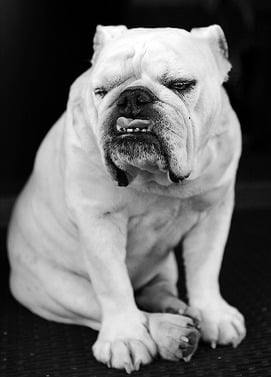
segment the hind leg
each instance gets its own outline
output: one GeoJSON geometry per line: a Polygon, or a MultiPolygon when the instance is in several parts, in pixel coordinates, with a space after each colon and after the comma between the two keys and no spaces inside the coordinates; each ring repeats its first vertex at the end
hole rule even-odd
{"type": "Polygon", "coordinates": [[[98,330],[100,328],[101,316],[100,306],[92,287],[89,279],[84,276],[73,273],[67,270],[58,268],[51,265],[46,261],[38,261],[35,266],[35,271],[20,263],[14,264],[10,279],[10,287],[12,292],[16,299],[35,313],[46,319],[64,323],[84,325],[98,330]]]}
{"type": "Polygon", "coordinates": [[[178,298],[177,284],[178,274],[176,259],[173,251],[171,251],[167,257],[163,262],[161,266],[159,274],[140,290],[136,294],[136,300],[138,305],[145,310],[151,312],[166,312],[182,314],[186,311],[187,305],[183,301],[178,298]]]}
{"type": "Polygon", "coordinates": [[[148,315],[148,320],[150,332],[157,345],[160,356],[165,359],[176,361],[182,359],[189,361],[196,350],[200,336],[197,326],[198,325],[193,318],[189,316],[189,309],[185,303],[179,299],[176,285],[178,277],[176,259],[172,251],[165,260],[161,267],[160,273],[146,286],[137,293],[136,298],[137,304],[143,309],[153,313],[148,315]]]}

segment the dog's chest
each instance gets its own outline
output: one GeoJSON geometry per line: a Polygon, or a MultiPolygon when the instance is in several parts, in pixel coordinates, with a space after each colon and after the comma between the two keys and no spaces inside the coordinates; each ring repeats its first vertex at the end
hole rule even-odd
{"type": "Polygon", "coordinates": [[[191,227],[195,220],[196,215],[191,212],[186,202],[178,199],[164,198],[159,197],[150,202],[142,200],[135,201],[135,203],[131,210],[131,214],[129,218],[127,241],[127,262],[130,275],[137,275],[138,271],[145,272],[149,269],[154,270],[166,256],[169,250],[173,248],[179,241],[184,233],[191,227]]]}
{"type": "Polygon", "coordinates": [[[129,218],[128,231],[128,245],[132,239],[136,238],[140,239],[145,242],[154,241],[161,238],[164,238],[165,234],[169,232],[173,225],[175,221],[179,216],[180,209],[180,205],[178,202],[173,204],[174,203],[158,203],[158,202],[144,208],[139,208],[138,211],[129,218]]]}

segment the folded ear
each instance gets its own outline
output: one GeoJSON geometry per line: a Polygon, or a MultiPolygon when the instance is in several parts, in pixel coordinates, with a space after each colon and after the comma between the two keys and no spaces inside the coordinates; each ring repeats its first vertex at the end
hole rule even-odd
{"type": "Polygon", "coordinates": [[[92,59],[92,63],[96,60],[99,53],[105,44],[119,37],[126,31],[127,31],[127,27],[123,25],[111,26],[106,26],[98,25],[96,28],[96,32],[94,36],[93,42],[93,46],[94,52],[92,59]]]}
{"type": "Polygon", "coordinates": [[[211,49],[217,64],[220,72],[222,76],[222,82],[227,81],[229,72],[231,68],[231,65],[228,59],[228,47],[226,39],[222,28],[218,25],[215,24],[207,27],[195,28],[191,30],[191,34],[201,39],[206,41],[211,49]]]}

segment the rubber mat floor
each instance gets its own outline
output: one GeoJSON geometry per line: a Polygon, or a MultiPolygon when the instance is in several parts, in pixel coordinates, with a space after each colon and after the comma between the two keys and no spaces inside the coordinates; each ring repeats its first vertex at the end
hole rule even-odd
{"type": "MultiPolygon", "coordinates": [[[[251,376],[262,377],[271,376],[271,220],[271,210],[240,210],[235,213],[223,263],[221,275],[221,289],[226,299],[233,305],[237,306],[245,316],[248,330],[247,337],[237,349],[230,347],[219,347],[214,350],[207,345],[202,343],[190,363],[178,362],[170,362],[158,359],[151,364],[134,373],[135,376],[144,377],[158,376],[169,377],[173,376],[198,377],[204,376],[209,377],[247,377],[251,376]]],[[[33,314],[14,300],[9,292],[8,283],[8,276],[9,272],[5,246],[5,231],[2,231],[0,237],[0,276],[1,288],[0,353],[0,377],[71,377],[126,376],[126,372],[109,369],[95,360],[91,352],[91,347],[95,340],[97,333],[85,327],[59,324],[47,321],[33,314]]],[[[179,284],[181,298],[185,296],[182,273],[179,284]]],[[[182,272],[181,248],[177,247],[176,252],[182,272]]]]}

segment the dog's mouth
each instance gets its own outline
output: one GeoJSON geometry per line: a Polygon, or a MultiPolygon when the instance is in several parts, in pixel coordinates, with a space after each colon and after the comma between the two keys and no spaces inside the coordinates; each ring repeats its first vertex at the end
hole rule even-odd
{"type": "Polygon", "coordinates": [[[116,131],[118,135],[118,136],[133,135],[144,135],[149,134],[154,135],[153,131],[152,130],[152,122],[148,120],[142,119],[135,119],[123,117],[119,117],[116,122],[116,131]]]}
{"type": "Polygon", "coordinates": [[[111,172],[120,185],[126,186],[130,182],[142,171],[153,172],[161,170],[166,171],[168,164],[162,140],[158,133],[157,126],[154,119],[146,119],[118,116],[115,121],[111,123],[110,132],[106,133],[104,145],[106,160],[111,172]]]}
{"type": "Polygon", "coordinates": [[[162,122],[161,117],[151,114],[146,114],[144,118],[134,118],[121,115],[117,116],[114,121],[112,118],[109,130],[105,135],[104,142],[105,158],[110,171],[114,179],[122,186],[127,186],[139,174],[151,173],[151,177],[167,174],[169,182],[178,183],[186,178],[186,174],[179,174],[175,166],[179,162],[172,151],[171,140],[170,126],[166,121],[162,122]]]}

